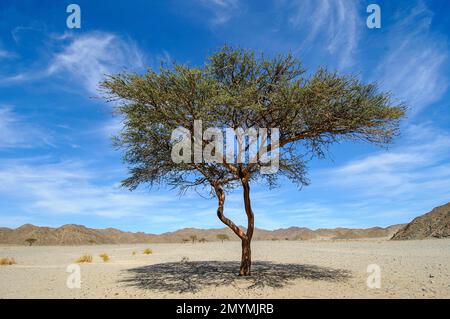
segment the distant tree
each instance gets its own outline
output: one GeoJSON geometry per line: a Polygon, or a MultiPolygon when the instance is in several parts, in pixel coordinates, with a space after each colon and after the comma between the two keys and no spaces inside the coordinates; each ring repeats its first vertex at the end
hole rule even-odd
{"type": "Polygon", "coordinates": [[[197,242],[197,236],[195,235],[190,235],[189,237],[193,244],[195,243],[196,240],[197,242]]]}
{"type": "Polygon", "coordinates": [[[216,236],[220,241],[221,239],[222,244],[224,241],[225,240],[229,240],[229,236],[225,234],[217,234],[216,236]]]}
{"type": "Polygon", "coordinates": [[[129,177],[121,183],[132,190],[143,184],[166,184],[179,188],[182,193],[191,188],[207,187],[218,200],[217,217],[241,239],[242,249],[240,275],[246,276],[251,274],[251,242],[254,231],[254,214],[251,203],[250,187],[252,183],[266,182],[269,188],[275,186],[279,177],[283,175],[300,187],[308,184],[306,162],[313,157],[324,158],[330,145],[345,141],[363,141],[380,145],[388,145],[399,131],[399,122],[406,112],[403,105],[393,103],[389,93],[380,92],[375,84],[364,84],[353,75],[340,75],[322,68],[308,75],[300,63],[291,55],[279,55],[269,59],[263,55],[257,57],[253,52],[226,47],[210,57],[205,66],[191,67],[184,65],[163,66],[157,71],[149,69],[145,76],[126,72],[108,77],[101,85],[107,100],[117,103],[116,114],[123,116],[123,128],[115,140],[115,145],[125,151],[124,159],[129,165],[129,177]],[[175,162],[172,158],[173,145],[172,133],[181,127],[186,128],[196,150],[196,144],[201,150],[209,143],[195,134],[195,120],[201,120],[205,128],[236,129],[241,128],[245,131],[254,128],[279,129],[279,137],[269,136],[265,150],[252,160],[244,162],[237,160],[242,153],[229,158],[216,149],[218,162],[210,163],[196,161],[192,153],[187,155],[189,161],[175,162]],[[225,193],[234,188],[241,188],[247,222],[246,229],[242,229],[224,215],[225,193]],[[267,168],[267,156],[279,150],[279,165],[274,174],[263,174],[263,169],[267,168]]]}
{"type": "Polygon", "coordinates": [[[31,246],[38,240],[34,238],[28,238],[24,241],[26,242],[30,245],[28,246],[31,246]]]}

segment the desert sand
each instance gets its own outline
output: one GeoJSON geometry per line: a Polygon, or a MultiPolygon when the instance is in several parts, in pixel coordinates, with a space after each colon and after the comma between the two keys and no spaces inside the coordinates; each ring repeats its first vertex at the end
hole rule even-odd
{"type": "Polygon", "coordinates": [[[450,298],[450,239],[409,241],[391,241],[380,239],[364,240],[318,241],[257,241],[253,243],[253,277],[241,278],[237,276],[240,253],[239,242],[182,244],[149,244],[74,246],[38,246],[34,247],[14,246],[0,246],[0,257],[13,257],[18,264],[0,267],[0,298],[7,298],[450,298]],[[66,272],[68,266],[83,254],[91,254],[94,262],[81,265],[81,288],[68,289],[66,282],[70,273],[66,272]],[[378,265],[381,270],[381,288],[369,288],[366,282],[369,275],[366,268],[372,264],[378,265]],[[109,254],[111,261],[104,263],[99,256],[100,252],[109,254]],[[146,255],[142,253],[145,248],[151,248],[154,254],[146,255]]]}

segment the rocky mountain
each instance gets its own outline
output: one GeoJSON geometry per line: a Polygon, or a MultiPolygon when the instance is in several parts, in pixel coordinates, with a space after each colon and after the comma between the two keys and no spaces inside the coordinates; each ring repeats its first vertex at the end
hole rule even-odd
{"type": "Polygon", "coordinates": [[[450,237],[450,203],[445,204],[445,205],[435,208],[430,212],[416,218],[408,224],[403,227],[393,236],[392,240],[407,240],[416,239],[441,238],[450,237]]]}
{"type": "MultiPolygon", "coordinates": [[[[0,244],[22,245],[26,244],[25,240],[31,238],[37,239],[34,245],[76,245],[99,244],[119,244],[142,243],[179,243],[187,240],[191,235],[195,235],[197,239],[204,239],[208,241],[218,241],[217,234],[227,234],[231,240],[239,240],[229,228],[215,229],[206,229],[186,228],[157,235],[153,234],[126,232],[111,228],[103,229],[92,229],[84,226],[71,224],[62,226],[57,228],[41,227],[27,224],[15,229],[5,228],[0,228],[0,244]]],[[[262,229],[255,229],[254,236],[254,240],[307,240],[316,239],[320,240],[341,239],[378,238],[390,238],[402,225],[397,225],[384,228],[377,227],[366,229],[350,229],[344,228],[311,230],[307,228],[292,227],[285,229],[279,229],[271,231],[262,229]]]]}

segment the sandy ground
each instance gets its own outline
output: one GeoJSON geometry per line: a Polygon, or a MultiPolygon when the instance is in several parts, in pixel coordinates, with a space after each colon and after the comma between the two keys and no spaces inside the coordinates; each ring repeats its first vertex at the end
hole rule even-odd
{"type": "Polygon", "coordinates": [[[369,240],[353,241],[253,242],[253,276],[249,279],[236,276],[240,254],[239,242],[182,244],[116,245],[66,247],[30,247],[0,246],[0,257],[14,257],[18,264],[10,266],[0,266],[0,298],[7,298],[450,298],[450,240],[401,241],[369,240]],[[69,289],[67,285],[68,276],[67,267],[85,252],[95,257],[91,264],[81,264],[81,288],[69,289]],[[366,281],[370,275],[367,271],[368,265],[379,265],[381,272],[381,288],[369,288],[366,281]],[[99,253],[109,253],[111,260],[105,264],[99,257],[99,253]],[[145,255],[141,252],[148,247],[155,252],[151,255],[145,255]],[[187,257],[189,261],[181,262],[182,257],[187,257]],[[132,251],[138,252],[133,256],[132,251]]]}

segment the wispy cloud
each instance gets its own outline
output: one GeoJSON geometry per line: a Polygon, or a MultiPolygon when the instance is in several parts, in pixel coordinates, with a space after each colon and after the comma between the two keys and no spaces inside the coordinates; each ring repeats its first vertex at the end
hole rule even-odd
{"type": "Polygon", "coordinates": [[[16,56],[14,53],[0,48],[0,59],[12,58],[16,56]]]}
{"type": "Polygon", "coordinates": [[[6,195],[12,198],[20,198],[21,207],[22,211],[39,212],[43,214],[66,215],[94,215],[113,218],[118,218],[126,216],[138,216],[147,213],[156,207],[173,199],[172,197],[163,195],[151,195],[140,192],[132,193],[123,189],[113,182],[109,184],[102,183],[98,184],[98,174],[81,162],[73,161],[50,163],[41,160],[33,162],[24,162],[19,160],[11,161],[1,161],[0,166],[0,178],[2,182],[0,186],[0,194],[6,195]]]}
{"type": "Polygon", "coordinates": [[[135,71],[142,70],[145,66],[144,55],[133,41],[128,39],[124,39],[112,33],[100,32],[93,32],[74,37],[73,35],[67,34],[52,37],[53,44],[57,49],[51,56],[50,61],[42,61],[40,64],[48,65],[44,68],[38,68],[20,73],[4,76],[0,79],[0,83],[8,85],[20,83],[28,81],[34,81],[52,77],[63,78],[67,81],[61,83],[69,83],[76,86],[80,85],[90,92],[94,94],[98,93],[98,85],[104,78],[106,74],[111,74],[126,69],[130,71],[135,71]]]}
{"type": "Polygon", "coordinates": [[[39,128],[31,124],[25,119],[15,113],[12,107],[0,105],[0,149],[15,148],[26,148],[45,145],[46,146],[53,146],[52,137],[39,128]]]}
{"type": "Polygon", "coordinates": [[[391,151],[372,154],[339,167],[325,172],[329,184],[348,189],[359,190],[353,193],[364,199],[391,199],[395,201],[427,201],[438,202],[450,198],[450,152],[450,135],[446,132],[438,130],[426,125],[416,125],[410,127],[405,134],[407,137],[403,145],[392,149],[391,151]]]}
{"type": "Polygon", "coordinates": [[[419,4],[412,8],[408,15],[396,23],[389,31],[386,43],[388,50],[387,54],[381,59],[376,75],[381,81],[384,88],[390,90],[409,105],[412,116],[429,105],[440,100],[449,87],[449,80],[444,66],[448,58],[448,51],[447,40],[444,36],[431,31],[433,13],[421,1],[419,4]]]}
{"type": "Polygon", "coordinates": [[[199,0],[201,5],[205,7],[212,13],[212,17],[210,18],[210,22],[214,25],[221,25],[227,22],[239,13],[241,8],[241,4],[240,0],[199,0]]]}
{"type": "Polygon", "coordinates": [[[324,46],[330,56],[335,57],[338,61],[338,68],[345,68],[350,67],[355,63],[354,56],[358,47],[358,43],[360,35],[359,32],[361,21],[358,12],[359,7],[357,1],[335,0],[302,0],[289,4],[291,5],[289,22],[292,27],[299,30],[308,30],[307,35],[302,44],[302,49],[306,49],[312,45],[319,43],[324,46]]]}
{"type": "Polygon", "coordinates": [[[142,69],[144,66],[144,59],[142,54],[135,43],[120,38],[114,34],[106,33],[91,33],[83,36],[71,39],[70,43],[60,52],[55,55],[47,70],[48,75],[62,74],[71,76],[83,83],[87,90],[93,93],[98,92],[98,85],[104,78],[105,74],[111,74],[126,68],[130,70],[142,69]]]}

